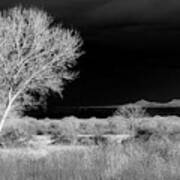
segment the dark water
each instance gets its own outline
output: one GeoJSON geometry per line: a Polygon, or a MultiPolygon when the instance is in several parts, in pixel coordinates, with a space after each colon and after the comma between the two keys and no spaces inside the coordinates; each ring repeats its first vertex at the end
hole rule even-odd
{"type": "Polygon", "coordinates": [[[75,116],[79,118],[89,118],[93,117],[102,118],[106,118],[110,116],[114,113],[116,109],[114,108],[107,108],[109,109],[105,108],[61,108],[58,110],[54,111],[50,113],[50,116],[60,117],[71,116],[75,116]]]}
{"type": "MultiPolygon", "coordinates": [[[[59,116],[68,116],[73,115],[80,118],[88,118],[93,117],[102,118],[106,118],[113,115],[113,114],[116,110],[116,108],[73,108],[61,108],[63,109],[58,109],[50,114],[58,117],[59,116]]],[[[173,115],[180,116],[180,107],[173,108],[171,107],[166,108],[162,107],[154,108],[151,107],[146,109],[147,113],[151,116],[159,115],[164,116],[168,116],[173,115]]]]}
{"type": "MultiPolygon", "coordinates": [[[[102,118],[106,118],[113,115],[113,114],[116,110],[116,108],[80,108],[60,107],[56,107],[46,112],[36,111],[32,111],[27,113],[27,115],[32,116],[38,118],[46,118],[44,117],[53,118],[61,118],[69,116],[75,116],[79,118],[89,118],[93,117],[102,118]]],[[[150,116],[160,115],[162,116],[166,116],[173,115],[180,116],[180,107],[174,107],[176,108],[169,107],[163,108],[165,107],[151,108],[153,107],[145,109],[150,116]]]]}
{"type": "Polygon", "coordinates": [[[173,115],[180,116],[180,107],[157,107],[159,108],[155,107],[157,108],[147,108],[147,112],[152,116],[159,115],[164,116],[168,116],[173,115]]]}

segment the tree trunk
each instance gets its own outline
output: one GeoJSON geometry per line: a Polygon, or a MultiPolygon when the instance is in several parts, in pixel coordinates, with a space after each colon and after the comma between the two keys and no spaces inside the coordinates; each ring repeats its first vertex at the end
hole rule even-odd
{"type": "Polygon", "coordinates": [[[11,109],[12,105],[12,102],[14,101],[9,101],[7,106],[3,114],[0,124],[0,132],[1,132],[4,125],[6,119],[11,109]]]}

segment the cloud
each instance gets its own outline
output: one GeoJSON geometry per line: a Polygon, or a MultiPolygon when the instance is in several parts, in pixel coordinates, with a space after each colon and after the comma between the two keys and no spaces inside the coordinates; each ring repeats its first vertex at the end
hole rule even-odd
{"type": "Polygon", "coordinates": [[[91,25],[95,24],[95,25],[99,24],[101,25],[115,23],[133,22],[162,21],[179,21],[180,17],[180,0],[0,0],[0,9],[9,7],[17,4],[22,3],[26,5],[35,5],[47,9],[51,13],[57,17],[61,17],[69,19],[73,22],[77,22],[80,24],[91,25]]]}
{"type": "Polygon", "coordinates": [[[0,3],[0,9],[6,9],[16,5],[22,4],[26,6],[36,6],[40,8],[42,8],[48,11],[53,15],[60,18],[70,19],[72,22],[76,21],[82,23],[80,22],[84,19],[83,23],[84,22],[86,22],[86,16],[87,12],[90,12],[97,8],[102,6],[107,2],[109,2],[109,0],[1,0],[0,3]]]}
{"type": "Polygon", "coordinates": [[[34,6],[42,7],[56,17],[68,19],[71,22],[75,22],[82,25],[102,25],[118,23],[146,22],[151,21],[155,22],[160,21],[180,21],[180,0],[0,0],[0,9],[10,7],[20,3],[27,5],[36,5],[34,6]]]}
{"type": "Polygon", "coordinates": [[[180,20],[180,1],[176,0],[114,0],[107,3],[106,3],[101,6],[96,8],[93,10],[88,12],[87,17],[89,19],[89,23],[103,24],[110,23],[129,22],[127,21],[134,22],[155,22],[170,21],[168,22],[176,21],[180,20]]]}

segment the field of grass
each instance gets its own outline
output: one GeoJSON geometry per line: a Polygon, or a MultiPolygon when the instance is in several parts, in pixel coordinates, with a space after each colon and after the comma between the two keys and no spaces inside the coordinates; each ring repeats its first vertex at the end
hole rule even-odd
{"type": "Polygon", "coordinates": [[[73,117],[68,117],[60,120],[56,119],[50,120],[51,119],[38,120],[28,117],[20,118],[16,117],[8,119],[0,138],[0,180],[180,180],[180,118],[175,116],[163,117],[159,116],[151,117],[138,117],[129,119],[119,115],[103,119],[91,118],[86,120],[73,117]],[[122,137],[126,137],[121,141],[117,140],[122,137]]]}

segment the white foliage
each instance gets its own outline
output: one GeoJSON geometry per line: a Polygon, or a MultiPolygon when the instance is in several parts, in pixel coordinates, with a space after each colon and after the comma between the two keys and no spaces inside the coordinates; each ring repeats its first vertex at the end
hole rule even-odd
{"type": "Polygon", "coordinates": [[[82,45],[82,41],[79,35],[76,31],[63,28],[62,25],[52,25],[53,21],[53,18],[43,11],[36,8],[31,8],[27,9],[20,6],[19,7],[15,7],[0,13],[0,108],[3,112],[0,124],[0,132],[2,129],[5,121],[11,109],[17,107],[19,101],[23,99],[26,100],[30,100],[26,91],[34,89],[43,93],[50,89],[57,92],[61,95],[64,88],[64,83],[68,80],[73,80],[77,74],[69,70],[76,64],[76,59],[82,55],[80,49],[82,45]]]}
{"type": "Polygon", "coordinates": [[[76,59],[82,55],[80,49],[82,45],[82,41],[79,35],[76,31],[63,28],[62,25],[56,25],[52,26],[53,18],[43,11],[35,8],[26,9],[21,7],[16,7],[0,13],[0,94],[1,102],[9,102],[12,98],[16,99],[23,95],[28,89],[39,88],[43,89],[49,88],[57,92],[62,93],[65,80],[70,80],[74,79],[76,74],[68,70],[76,64],[76,59]]]}

